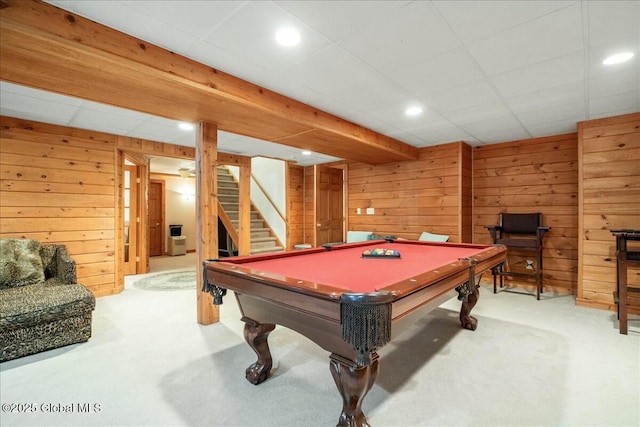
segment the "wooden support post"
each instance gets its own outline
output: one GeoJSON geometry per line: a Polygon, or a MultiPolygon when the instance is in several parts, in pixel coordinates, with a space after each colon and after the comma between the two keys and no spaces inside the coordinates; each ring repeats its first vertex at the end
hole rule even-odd
{"type": "Polygon", "coordinates": [[[241,165],[239,168],[240,172],[239,183],[239,228],[238,226],[239,242],[238,249],[239,255],[250,255],[251,247],[251,200],[250,193],[251,167],[250,163],[247,165],[241,165]]]}
{"type": "MultiPolygon", "coordinates": [[[[196,148],[196,192],[197,254],[198,268],[202,268],[205,259],[213,259],[218,257],[218,205],[216,164],[217,158],[217,125],[205,122],[200,122],[197,127],[196,148]]],[[[219,307],[212,304],[212,297],[207,293],[201,292],[203,278],[203,274],[197,274],[197,322],[204,325],[219,322],[219,307]]]]}

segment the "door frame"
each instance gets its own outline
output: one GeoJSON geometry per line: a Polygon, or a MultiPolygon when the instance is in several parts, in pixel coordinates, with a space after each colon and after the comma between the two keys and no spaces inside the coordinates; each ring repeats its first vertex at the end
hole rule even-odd
{"type": "MultiPolygon", "coordinates": [[[[161,210],[160,223],[161,245],[161,255],[166,254],[166,239],[165,224],[166,220],[165,215],[166,208],[165,203],[166,203],[165,198],[166,186],[165,188],[166,181],[162,179],[151,179],[150,177],[149,184],[149,189],[152,184],[159,184],[161,187],[160,197],[161,199],[161,210]]],[[[149,222],[149,227],[151,225],[149,222]]],[[[150,231],[149,236],[150,238],[150,231]]],[[[146,199],[149,200],[149,198],[146,199]]]]}
{"type": "Polygon", "coordinates": [[[313,222],[312,226],[313,232],[313,246],[318,246],[318,189],[319,179],[318,168],[319,166],[342,170],[342,222],[341,220],[342,228],[342,241],[345,241],[346,231],[348,225],[347,222],[348,215],[347,214],[348,189],[347,180],[347,164],[341,164],[335,165],[331,164],[326,164],[322,165],[313,165],[313,222]]]}
{"type": "Polygon", "coordinates": [[[124,187],[124,173],[126,160],[134,164],[136,168],[138,181],[137,195],[135,199],[138,214],[136,222],[137,226],[137,230],[134,237],[137,239],[137,243],[135,253],[129,255],[135,257],[135,273],[129,274],[143,274],[149,272],[148,251],[149,246],[148,237],[148,203],[147,199],[149,178],[149,158],[143,154],[118,150],[119,163],[118,186],[120,189],[118,196],[118,253],[121,254],[118,258],[119,267],[118,272],[119,277],[118,284],[119,290],[124,290],[124,284],[125,267],[124,260],[124,187]]]}

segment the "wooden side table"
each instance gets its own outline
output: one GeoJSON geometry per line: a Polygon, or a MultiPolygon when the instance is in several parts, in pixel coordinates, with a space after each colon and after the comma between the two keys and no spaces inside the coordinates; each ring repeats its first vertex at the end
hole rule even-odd
{"type": "Polygon", "coordinates": [[[633,250],[629,251],[627,245],[627,241],[640,241],[640,230],[626,229],[620,230],[611,230],[612,234],[616,237],[617,275],[617,286],[614,296],[617,306],[620,334],[628,334],[628,305],[640,307],[640,288],[628,286],[627,276],[628,276],[627,267],[640,267],[640,250],[633,250]]]}

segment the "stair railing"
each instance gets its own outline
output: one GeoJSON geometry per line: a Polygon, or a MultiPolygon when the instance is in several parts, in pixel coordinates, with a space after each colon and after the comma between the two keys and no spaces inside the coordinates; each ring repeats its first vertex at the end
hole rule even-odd
{"type": "Polygon", "coordinates": [[[288,227],[288,222],[284,214],[283,214],[275,203],[254,175],[252,172],[251,176],[251,180],[255,183],[257,187],[264,196],[269,203],[274,209],[277,213],[284,224],[288,227]]]}
{"type": "Polygon", "coordinates": [[[218,207],[218,215],[223,224],[232,240],[235,246],[238,247],[239,243],[239,238],[238,233],[231,220],[219,200],[217,201],[218,207]]]}

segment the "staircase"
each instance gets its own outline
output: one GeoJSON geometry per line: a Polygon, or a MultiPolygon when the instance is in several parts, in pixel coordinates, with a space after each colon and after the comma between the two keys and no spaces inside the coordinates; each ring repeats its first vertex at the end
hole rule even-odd
{"type": "MultiPolygon", "coordinates": [[[[233,176],[226,167],[220,165],[217,169],[218,183],[218,198],[225,211],[231,220],[236,230],[238,230],[239,214],[239,193],[238,184],[233,176]]],[[[259,211],[251,203],[251,223],[250,254],[254,254],[283,251],[283,247],[278,245],[277,239],[263,219],[259,211]]]]}

